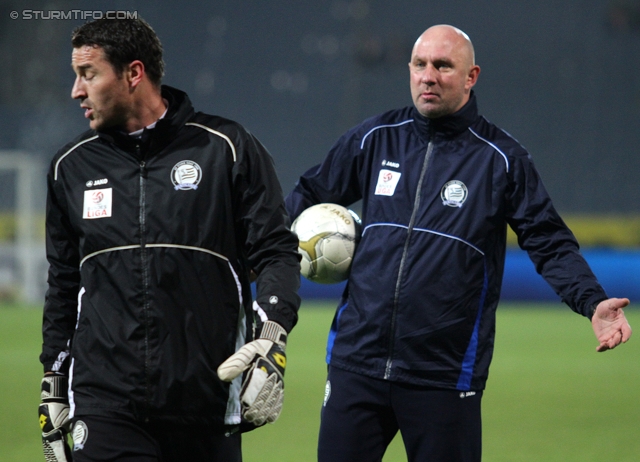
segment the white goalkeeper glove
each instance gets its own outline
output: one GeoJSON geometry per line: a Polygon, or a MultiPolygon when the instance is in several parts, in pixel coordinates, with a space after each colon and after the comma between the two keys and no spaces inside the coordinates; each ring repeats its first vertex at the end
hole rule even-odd
{"type": "Polygon", "coordinates": [[[70,427],[68,395],[68,381],[67,377],[59,375],[48,375],[43,378],[41,384],[41,403],[39,406],[39,419],[42,432],[42,437],[43,449],[46,462],[71,462],[72,459],[70,449],[67,443],[67,436],[70,427]]]}
{"type": "Polygon", "coordinates": [[[240,392],[240,398],[242,406],[242,414],[246,420],[258,426],[276,421],[281,411],[283,403],[284,384],[283,380],[286,364],[285,350],[287,334],[285,329],[277,323],[270,321],[266,321],[263,326],[260,338],[245,345],[219,366],[217,372],[220,379],[229,382],[244,372],[249,369],[240,392]]]}

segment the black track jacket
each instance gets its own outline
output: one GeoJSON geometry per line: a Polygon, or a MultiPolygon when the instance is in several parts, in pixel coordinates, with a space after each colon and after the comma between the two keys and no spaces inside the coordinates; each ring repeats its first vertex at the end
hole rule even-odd
{"type": "Polygon", "coordinates": [[[266,316],[290,331],[297,321],[299,274],[297,238],[291,233],[281,191],[270,155],[263,146],[237,122],[195,112],[186,93],[163,85],[162,96],[170,103],[166,116],[138,140],[124,133],[88,131],[56,153],[49,171],[46,228],[47,257],[50,265],[44,313],[42,362],[45,370],[70,374],[72,414],[122,416],[138,419],[167,419],[187,423],[236,424],[240,422],[239,390],[241,377],[231,384],[221,382],[216,375],[217,366],[252,337],[253,316],[249,272],[257,273],[257,301],[266,316]]]}

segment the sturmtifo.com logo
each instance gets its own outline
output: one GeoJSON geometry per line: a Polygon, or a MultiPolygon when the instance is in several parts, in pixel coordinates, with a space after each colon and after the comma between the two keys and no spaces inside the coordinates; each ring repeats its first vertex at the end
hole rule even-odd
{"type": "Polygon", "coordinates": [[[25,20],[81,20],[85,21],[89,20],[106,19],[138,19],[138,11],[110,11],[88,10],[81,10],[77,9],[62,11],[64,10],[39,10],[25,9],[20,11],[14,10],[10,12],[10,18],[14,20],[20,19],[25,20]]]}

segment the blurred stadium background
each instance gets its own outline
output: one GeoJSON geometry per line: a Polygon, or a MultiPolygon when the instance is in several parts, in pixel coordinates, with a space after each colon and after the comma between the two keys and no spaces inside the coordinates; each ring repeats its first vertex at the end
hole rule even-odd
{"type": "MultiPolygon", "coordinates": [[[[46,283],[44,236],[45,171],[55,151],[88,127],[77,102],[71,100],[70,33],[74,27],[109,10],[139,14],[156,29],[165,47],[166,83],[187,90],[197,109],[236,119],[255,133],[272,152],[284,191],[289,192],[301,172],[321,160],[338,136],[362,119],[391,108],[411,104],[406,66],[414,39],[431,24],[449,23],[464,29],[473,39],[482,73],[476,89],[482,114],[514,135],[531,152],[556,205],[582,243],[584,253],[610,295],[640,300],[640,77],[640,2],[636,0],[445,1],[317,0],[312,2],[224,0],[206,2],[59,0],[0,0],[0,329],[0,361],[10,373],[0,387],[0,459],[10,462],[40,460],[39,435],[35,414],[41,370],[37,357],[41,343],[38,310],[42,305],[46,283]]],[[[498,329],[499,344],[485,401],[486,457],[488,461],[637,461],[638,376],[636,340],[612,354],[594,355],[594,335],[566,309],[546,311],[547,301],[560,305],[511,236],[498,329]]],[[[333,305],[343,286],[319,286],[303,281],[304,315],[291,338],[287,408],[278,424],[246,436],[246,460],[259,460],[313,460],[318,421],[317,411],[324,385],[323,351],[333,305]],[[311,298],[331,299],[328,303],[312,302],[311,298]]],[[[398,436],[385,461],[405,460],[398,436]]],[[[637,309],[627,311],[633,327],[637,309]]]]}
{"type": "MultiPolygon", "coordinates": [[[[188,91],[197,109],[236,119],[257,135],[272,152],[285,193],[292,188],[299,173],[320,160],[341,133],[367,116],[410,103],[407,64],[414,39],[430,24],[454,23],[471,35],[482,72],[476,89],[482,114],[507,130],[529,149],[557,206],[583,244],[585,254],[611,295],[640,298],[640,188],[637,183],[640,170],[640,76],[640,3],[636,0],[576,0],[527,2],[450,0],[446,2],[427,1],[321,0],[313,2],[228,0],[177,4],[169,1],[91,1],[0,0],[0,151],[0,300],[41,304],[45,288],[44,232],[45,172],[50,159],[57,149],[88,127],[77,102],[69,98],[73,77],[70,67],[70,31],[77,25],[107,11],[123,11],[142,16],[155,28],[165,46],[166,83],[188,91]]],[[[555,299],[521,251],[509,252],[504,290],[505,299],[555,299]]],[[[305,283],[303,296],[335,297],[340,286],[311,286],[305,283]]]]}

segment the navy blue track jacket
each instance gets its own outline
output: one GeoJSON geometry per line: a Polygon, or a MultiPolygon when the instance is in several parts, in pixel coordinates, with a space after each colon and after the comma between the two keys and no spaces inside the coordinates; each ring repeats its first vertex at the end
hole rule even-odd
{"type": "Polygon", "coordinates": [[[513,138],[478,114],[475,94],[458,113],[438,119],[426,119],[413,106],[388,112],[367,120],[344,134],[331,150],[323,163],[306,171],[285,201],[292,220],[313,203],[331,202],[347,206],[362,199],[363,233],[355,254],[351,274],[329,336],[327,361],[333,366],[369,376],[437,388],[464,390],[484,390],[493,351],[495,331],[495,313],[499,300],[504,268],[507,223],[516,232],[520,247],[528,252],[537,270],[568,306],[589,318],[596,303],[608,298],[579,251],[578,243],[556,211],[527,151],[513,138]]]}

